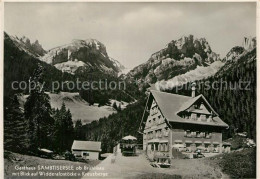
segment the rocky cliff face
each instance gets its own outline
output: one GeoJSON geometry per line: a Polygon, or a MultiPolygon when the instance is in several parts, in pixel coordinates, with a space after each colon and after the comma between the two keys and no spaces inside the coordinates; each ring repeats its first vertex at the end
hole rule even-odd
{"type": "Polygon", "coordinates": [[[37,58],[44,55],[46,52],[41,45],[37,39],[35,42],[31,43],[30,39],[24,36],[21,38],[20,38],[16,36],[12,36],[5,33],[5,38],[10,38],[12,40],[16,47],[17,47],[21,50],[25,51],[26,52],[32,56],[37,58]]]}
{"type": "Polygon", "coordinates": [[[244,46],[242,47],[237,47],[239,46],[234,47],[228,52],[226,56],[223,60],[225,63],[225,65],[221,68],[219,70],[216,74],[215,76],[218,77],[230,71],[234,71],[234,70],[237,66],[241,66],[246,65],[251,63],[251,62],[256,60],[256,38],[249,38],[245,37],[242,45],[244,46]]]}
{"type": "Polygon", "coordinates": [[[230,61],[234,61],[238,59],[239,57],[243,55],[249,51],[251,51],[256,48],[256,37],[244,37],[242,44],[242,46],[236,46],[231,49],[223,59],[224,62],[230,61]]]}
{"type": "Polygon", "coordinates": [[[205,38],[194,38],[192,34],[188,36],[184,36],[177,40],[173,40],[167,44],[165,48],[151,55],[150,59],[146,62],[136,67],[128,73],[126,79],[130,80],[137,80],[140,88],[144,87],[150,83],[154,83],[161,80],[167,80],[179,75],[183,74],[191,70],[193,70],[198,66],[207,66],[212,63],[220,60],[219,55],[213,52],[209,44],[205,38]]]}
{"type": "Polygon", "coordinates": [[[239,57],[245,50],[245,48],[238,46],[234,47],[227,53],[227,54],[223,59],[222,61],[224,62],[231,61],[237,59],[237,57],[239,57]]]}
{"type": "Polygon", "coordinates": [[[44,56],[39,59],[53,65],[64,72],[72,73],[73,74],[77,72],[83,73],[90,71],[101,72],[106,74],[115,75],[115,76],[125,67],[117,61],[109,57],[107,53],[105,45],[97,40],[93,39],[87,39],[85,40],[73,40],[71,43],[54,48],[48,51],[44,56]]]}

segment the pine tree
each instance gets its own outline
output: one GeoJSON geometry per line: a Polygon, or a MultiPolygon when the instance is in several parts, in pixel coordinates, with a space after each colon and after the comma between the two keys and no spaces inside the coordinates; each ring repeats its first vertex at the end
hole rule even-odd
{"type": "Polygon", "coordinates": [[[84,131],[82,127],[83,126],[81,120],[80,119],[76,121],[74,131],[75,136],[74,137],[75,140],[84,140],[84,131]]]}
{"type": "Polygon", "coordinates": [[[27,132],[28,130],[29,147],[31,151],[35,151],[40,147],[50,148],[52,147],[51,140],[53,123],[54,123],[52,116],[51,118],[52,113],[49,95],[43,92],[45,91],[42,89],[43,81],[43,72],[44,70],[42,66],[38,65],[38,67],[34,72],[33,76],[31,77],[29,81],[33,90],[31,90],[29,95],[25,103],[24,110],[24,114],[25,118],[27,121],[28,127],[27,132]]]}
{"type": "Polygon", "coordinates": [[[26,132],[25,134],[26,128],[26,123],[24,119],[23,114],[20,108],[20,105],[16,94],[14,97],[9,99],[10,100],[9,104],[5,107],[4,116],[4,147],[6,150],[10,150],[16,152],[25,152],[27,146],[26,145],[26,132]]]}
{"type": "Polygon", "coordinates": [[[73,141],[74,133],[74,129],[73,125],[72,116],[70,110],[68,109],[66,113],[66,122],[65,120],[66,124],[65,123],[66,127],[65,125],[66,128],[65,135],[67,139],[66,142],[66,149],[70,149],[73,141]]]}
{"type": "Polygon", "coordinates": [[[71,110],[66,110],[66,108],[65,103],[63,103],[60,110],[56,110],[56,114],[54,116],[55,121],[54,130],[54,140],[55,148],[58,152],[62,152],[71,148],[71,146],[73,139],[74,128],[73,127],[72,117],[70,111],[71,110]]]}

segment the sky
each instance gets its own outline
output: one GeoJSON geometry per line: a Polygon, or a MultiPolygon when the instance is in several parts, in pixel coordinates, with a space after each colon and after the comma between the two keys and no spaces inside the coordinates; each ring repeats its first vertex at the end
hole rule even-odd
{"type": "Polygon", "coordinates": [[[47,50],[62,45],[69,43],[74,39],[97,39],[105,45],[109,56],[119,61],[128,68],[132,68],[147,61],[152,54],[165,47],[170,41],[175,40],[187,35],[192,34],[196,38],[206,38],[214,52],[219,53],[223,58],[232,47],[242,44],[243,37],[256,36],[256,2],[237,2],[229,3],[225,2],[219,3],[207,2],[197,3],[179,3],[175,2],[165,3],[96,3],[85,2],[71,3],[66,2],[60,3],[53,3],[49,2],[39,3],[30,3],[6,2],[5,5],[4,29],[8,34],[20,37],[25,36],[33,41],[38,39],[43,48],[47,50]]]}

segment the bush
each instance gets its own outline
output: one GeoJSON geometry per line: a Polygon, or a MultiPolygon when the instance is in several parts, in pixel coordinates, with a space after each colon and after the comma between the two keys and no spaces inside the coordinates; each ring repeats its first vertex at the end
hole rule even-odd
{"type": "Polygon", "coordinates": [[[255,148],[244,149],[244,150],[231,153],[227,154],[224,154],[222,160],[220,161],[220,165],[222,169],[223,172],[229,175],[233,178],[255,178],[256,176],[256,148],[254,147],[255,148]]]}
{"type": "Polygon", "coordinates": [[[225,141],[229,142],[231,145],[231,150],[236,150],[241,148],[245,148],[247,147],[246,143],[246,139],[245,137],[241,137],[241,136],[236,135],[231,139],[225,141]]]}

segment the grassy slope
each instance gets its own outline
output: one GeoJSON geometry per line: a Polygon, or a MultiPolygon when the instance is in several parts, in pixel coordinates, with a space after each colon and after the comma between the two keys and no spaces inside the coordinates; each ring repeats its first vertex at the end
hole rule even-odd
{"type": "MultiPolygon", "coordinates": [[[[108,105],[99,107],[96,105],[89,106],[89,105],[85,100],[80,97],[78,93],[60,92],[62,93],[56,94],[48,93],[50,97],[51,107],[57,109],[55,108],[60,108],[62,104],[62,102],[64,102],[66,106],[66,108],[70,109],[74,123],[77,119],[81,119],[83,124],[93,122],[91,121],[97,120],[100,118],[106,117],[110,115],[111,114],[116,113],[116,111],[112,106],[112,105],[114,101],[118,104],[119,104],[119,102],[115,100],[111,100],[111,105],[108,105]]],[[[26,96],[20,96],[20,100],[22,104],[23,105],[26,100],[26,96]]],[[[127,103],[125,103],[120,107],[125,108],[127,104],[127,103]]]]}

